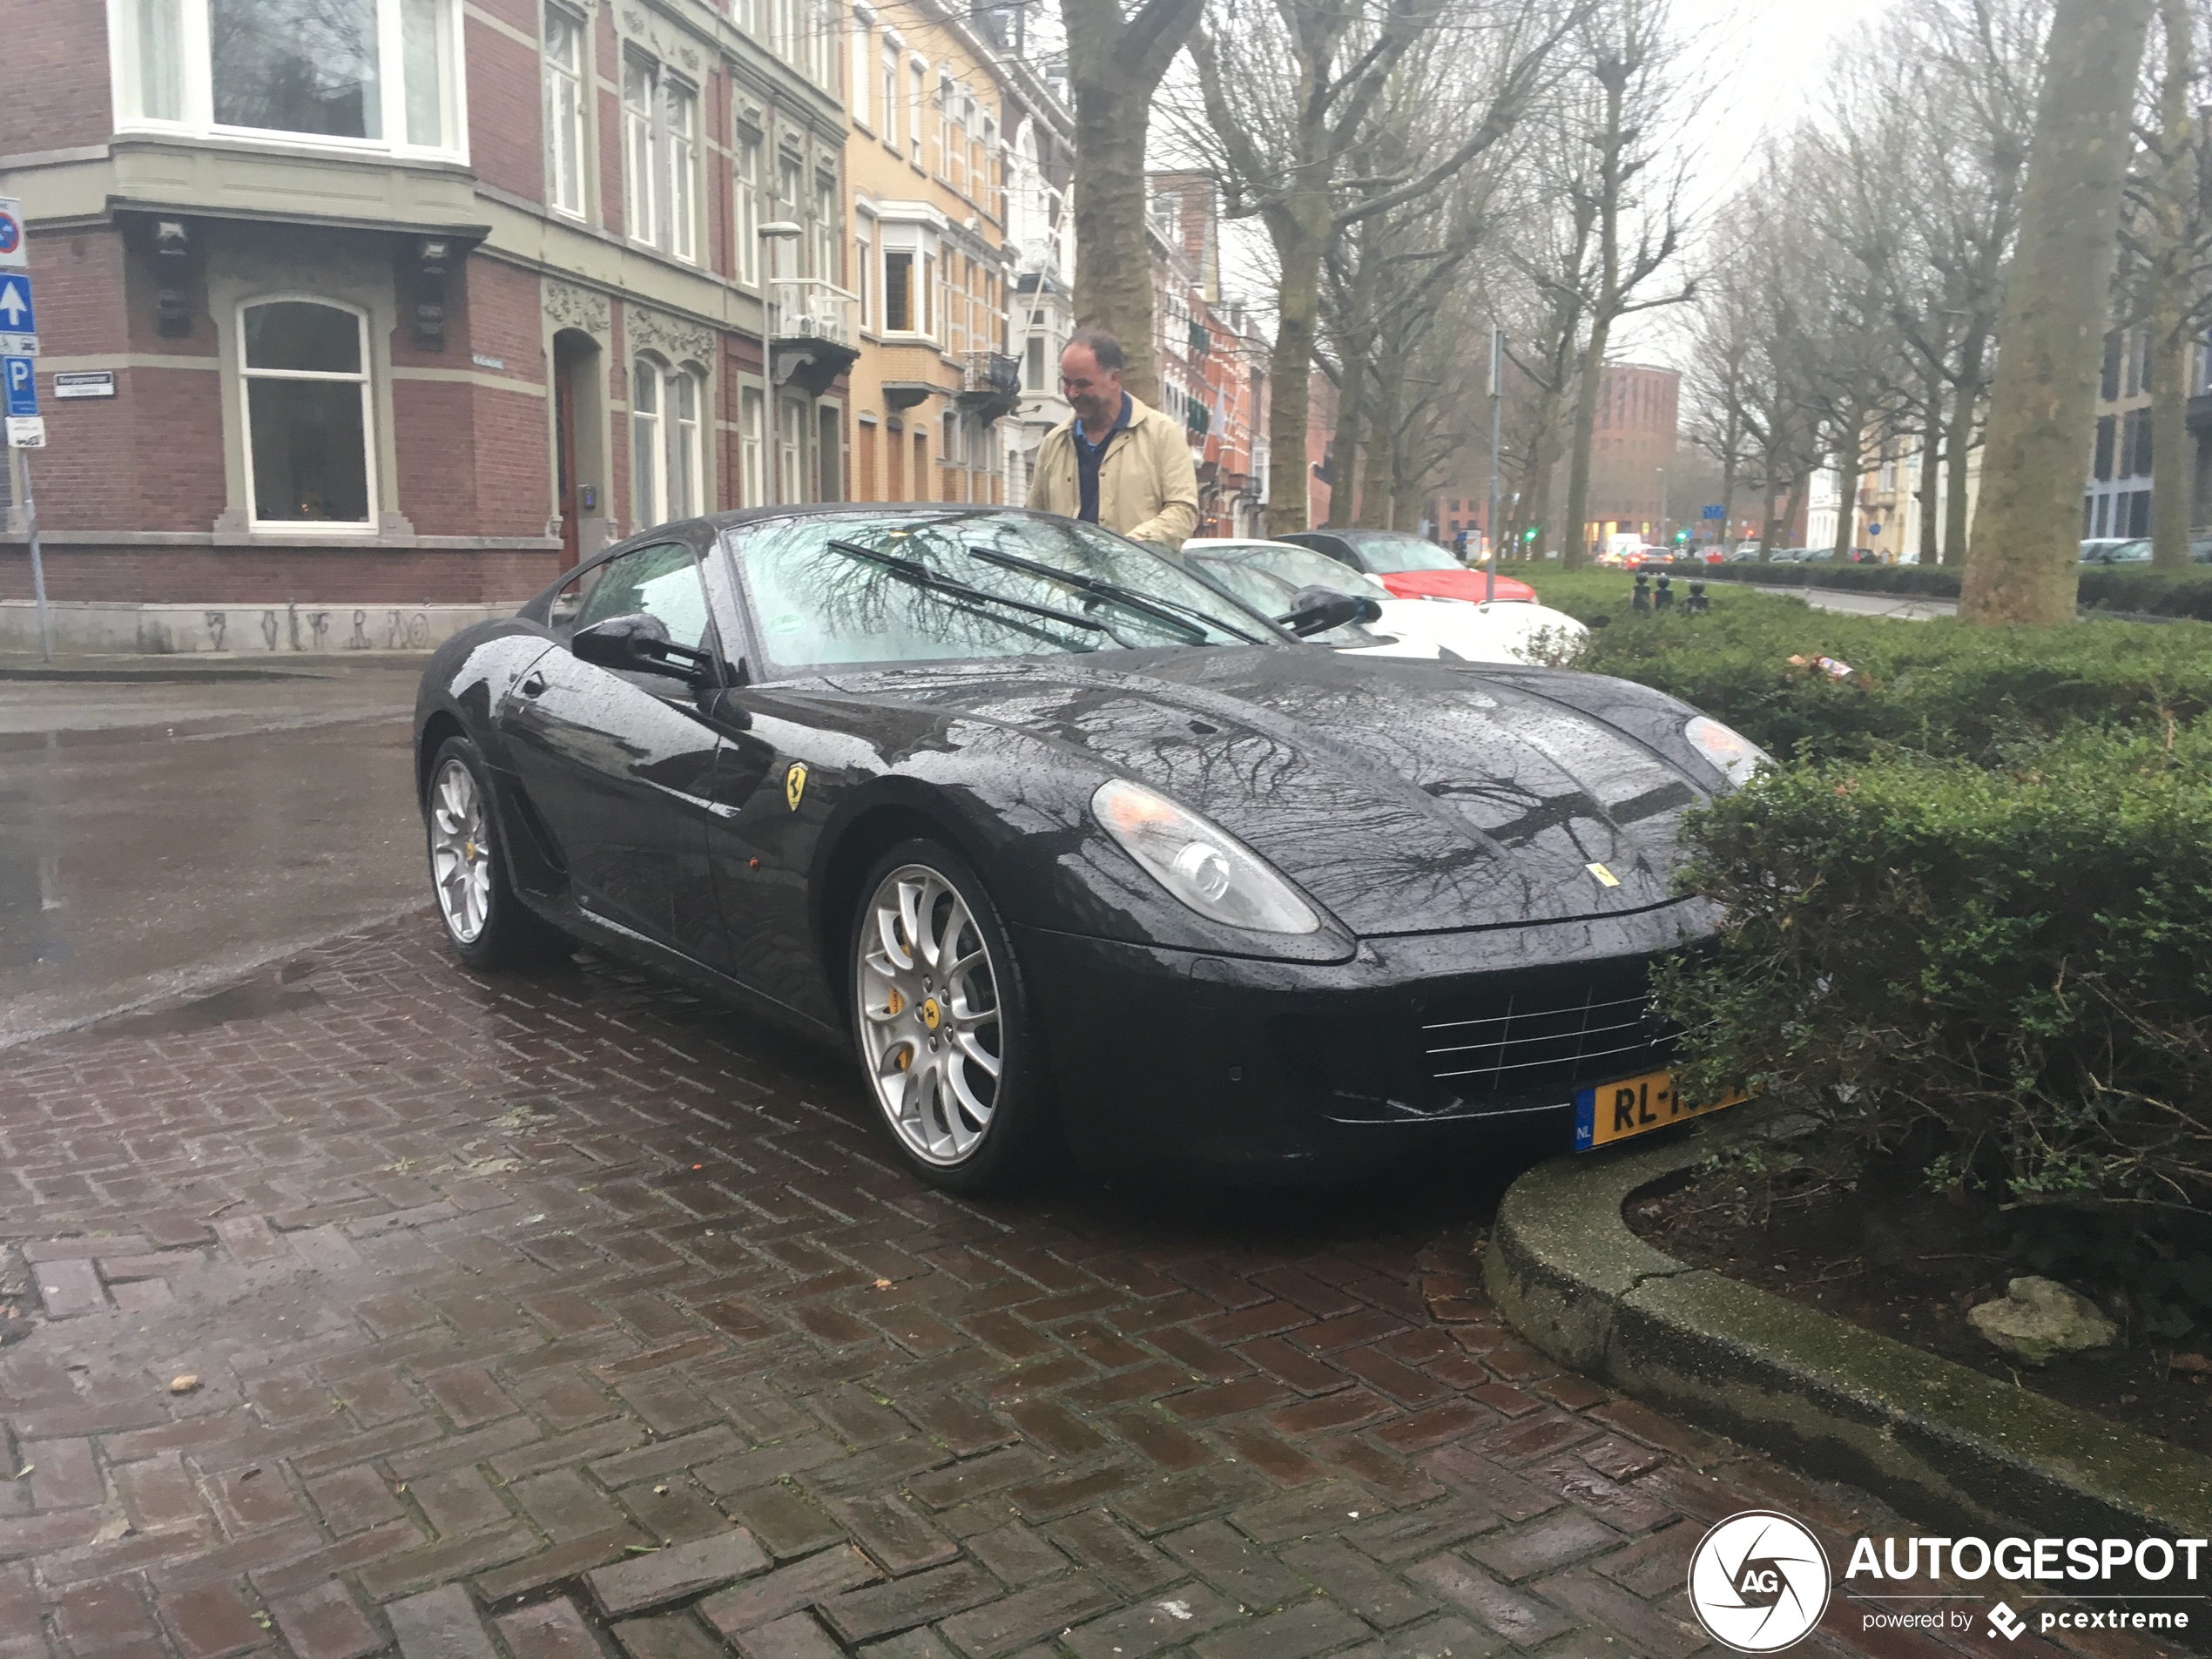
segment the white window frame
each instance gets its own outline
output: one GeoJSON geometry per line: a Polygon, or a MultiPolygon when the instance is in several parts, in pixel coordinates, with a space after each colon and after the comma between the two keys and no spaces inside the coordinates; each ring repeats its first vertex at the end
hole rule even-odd
{"type": "Polygon", "coordinates": [[[869,114],[869,87],[874,73],[872,61],[873,16],[866,8],[853,7],[851,15],[851,84],[848,110],[853,121],[864,131],[874,131],[869,114]]]}
{"type": "Polygon", "coordinates": [[[769,504],[765,462],[763,425],[765,417],[765,391],[758,381],[740,383],[739,395],[740,482],[744,507],[756,507],[769,504]]]}
{"type": "Polygon", "coordinates": [[[220,138],[265,145],[342,154],[431,158],[468,163],[467,64],[463,51],[462,0],[437,0],[439,33],[435,44],[440,71],[441,141],[421,145],[408,141],[402,7],[407,0],[377,0],[379,138],[358,138],[219,124],[215,119],[210,41],[211,0],[168,0],[177,24],[179,114],[171,119],[142,113],[142,66],[137,56],[138,0],[106,0],[112,119],[116,130],[196,138],[220,138]]]}
{"type": "Polygon", "coordinates": [[[621,63],[622,151],[625,194],[624,238],[634,244],[656,249],[689,264],[698,264],[698,92],[649,54],[626,46],[621,63]],[[632,70],[640,75],[645,99],[642,106],[632,98],[632,70]]]}
{"type": "Polygon", "coordinates": [[[588,214],[590,163],[593,153],[590,140],[588,87],[591,79],[589,26],[584,18],[562,6],[549,3],[545,8],[542,53],[546,130],[546,201],[551,211],[581,220],[588,214]],[[569,30],[575,56],[573,63],[563,64],[554,52],[551,32],[556,22],[569,30]],[[561,157],[563,137],[573,141],[575,172],[573,180],[563,179],[561,157]]]}
{"type": "Polygon", "coordinates": [[[923,167],[924,128],[928,95],[927,86],[928,66],[926,59],[917,53],[908,58],[908,160],[917,168],[923,167]]]}
{"type": "Polygon", "coordinates": [[[903,43],[894,30],[886,30],[880,64],[882,102],[881,138],[887,146],[895,153],[900,152],[899,108],[900,100],[900,68],[903,43]]]}
{"type": "Polygon", "coordinates": [[[840,258],[842,245],[841,228],[837,210],[839,189],[836,175],[818,167],[814,174],[814,196],[811,215],[813,276],[837,287],[843,286],[840,258]]]}
{"type": "Polygon", "coordinates": [[[856,297],[856,329],[870,334],[877,331],[873,307],[880,283],[874,267],[875,224],[873,215],[861,209],[856,209],[854,222],[854,261],[853,268],[853,288],[856,297]]]}
{"type": "Polygon", "coordinates": [[[737,239],[737,280],[741,287],[756,289],[759,287],[760,165],[765,149],[765,134],[739,118],[732,158],[736,210],[734,219],[737,239]]]}
{"type": "Polygon", "coordinates": [[[671,365],[652,353],[638,353],[632,360],[630,403],[633,534],[705,512],[704,449],[701,438],[705,394],[705,376],[689,365],[671,365]]]}
{"type": "Polygon", "coordinates": [[[779,499],[791,504],[803,503],[811,499],[806,450],[809,419],[807,404],[805,399],[779,395],[776,402],[776,443],[779,499]]]}
{"type": "Polygon", "coordinates": [[[306,291],[260,294],[239,303],[234,313],[239,429],[249,531],[372,537],[377,534],[381,520],[381,498],[377,463],[379,444],[368,311],[360,306],[306,291]],[[284,380],[360,384],[365,469],[366,521],[262,519],[259,515],[254,473],[251,388],[255,380],[284,380]],[[280,302],[308,304],[349,314],[357,321],[360,369],[358,373],[257,368],[248,366],[246,317],[250,310],[280,302]]]}

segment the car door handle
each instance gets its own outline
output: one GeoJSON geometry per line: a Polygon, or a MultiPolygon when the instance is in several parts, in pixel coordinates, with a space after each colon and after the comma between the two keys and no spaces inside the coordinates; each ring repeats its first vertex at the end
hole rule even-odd
{"type": "Polygon", "coordinates": [[[519,684],[518,690],[523,697],[535,698],[543,693],[547,688],[547,681],[541,676],[533,671],[519,684]]]}

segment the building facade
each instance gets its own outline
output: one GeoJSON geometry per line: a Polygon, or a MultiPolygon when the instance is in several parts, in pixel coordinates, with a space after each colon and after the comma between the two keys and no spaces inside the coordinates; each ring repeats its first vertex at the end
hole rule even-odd
{"type": "MultiPolygon", "coordinates": [[[[2146,325],[2110,330],[2105,341],[2089,478],[2083,502],[2082,537],[2148,538],[2152,533],[2152,332],[2146,325]]],[[[2187,355],[2187,423],[2191,449],[2184,474],[2190,494],[2189,523],[2195,528],[2212,524],[2212,335],[2199,341],[2187,355]]]]}
{"type": "Polygon", "coordinates": [[[1682,502],[1669,500],[1665,475],[1676,464],[1680,373],[1671,368],[1609,362],[1602,368],[1592,435],[1588,506],[1583,532],[1586,547],[1602,547],[1607,537],[1618,534],[1638,534],[1648,543],[1658,543],[1679,520],[1682,502]]]}
{"type": "MultiPolygon", "coordinates": [[[[843,65],[822,0],[95,0],[28,10],[0,119],[0,192],[23,198],[40,313],[49,446],[31,455],[50,590],[64,625],[125,649],[421,646],[485,608],[506,609],[606,542],[700,510],[843,496],[852,305],[843,287],[843,65]],[[51,375],[87,370],[111,376],[111,396],[54,400],[51,375]]],[[[28,591],[24,559],[0,561],[0,597],[11,615],[28,591]]]]}
{"type": "Polygon", "coordinates": [[[1217,189],[1210,175],[1187,172],[1152,173],[1148,230],[1154,301],[1154,354],[1159,381],[1158,408],[1183,424],[1191,448],[1199,494],[1197,536],[1213,537],[1264,536],[1268,349],[1243,301],[1222,291],[1217,189]]]}
{"type": "Polygon", "coordinates": [[[1072,118],[1045,83],[1008,50],[1000,14],[922,0],[892,0],[880,7],[854,5],[847,34],[852,143],[847,153],[858,359],[850,374],[853,412],[852,492],[856,500],[997,502],[1018,498],[1035,444],[1028,429],[1037,417],[1008,422],[1017,411],[1057,394],[1057,347],[1046,354],[1051,388],[1044,394],[1028,385],[1040,366],[1028,361],[1066,335],[1059,254],[1072,118]]]}

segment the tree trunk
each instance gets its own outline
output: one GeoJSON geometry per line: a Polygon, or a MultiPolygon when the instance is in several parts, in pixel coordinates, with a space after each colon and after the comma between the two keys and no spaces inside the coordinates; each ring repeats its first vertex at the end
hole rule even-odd
{"type": "MultiPolygon", "coordinates": [[[[1273,536],[1309,526],[1307,433],[1311,395],[1310,376],[1318,328],[1319,270],[1332,212],[1325,196],[1285,210],[1284,219],[1297,219],[1295,226],[1271,223],[1280,266],[1277,338],[1271,354],[1271,403],[1269,431],[1271,458],[1267,523],[1273,536]],[[1316,233],[1304,220],[1318,214],[1320,228],[1316,233]]],[[[1332,491],[1347,488],[1354,458],[1337,456],[1332,491]]]]}
{"type": "MultiPolygon", "coordinates": [[[[1338,417],[1330,452],[1336,458],[1334,476],[1339,479],[1353,477],[1364,436],[1365,397],[1366,377],[1364,354],[1347,343],[1341,348],[1343,360],[1339,385],[1338,417]]],[[[1353,525],[1356,489],[1332,487],[1326,524],[1334,528],[1353,525]]]]}
{"type": "Polygon", "coordinates": [[[1838,438],[1836,462],[1838,486],[1837,526],[1831,556],[1832,563],[1847,563],[1855,543],[1856,511],[1863,475],[1863,416],[1853,409],[1846,430],[1838,438]]]}
{"type": "Polygon", "coordinates": [[[2025,186],[2019,241],[2006,298],[1986,436],[1982,485],[1959,605],[1961,617],[1982,624],[2049,625],[2073,618],[2078,590],[2078,525],[2090,454],[2102,335],[2106,326],[2134,88],[2153,0],[2057,0],[2048,44],[2025,186]]]}
{"type": "Polygon", "coordinates": [[[1578,568],[1588,558],[1589,543],[1586,522],[1594,427],[1608,327],[1602,316],[1593,319],[1592,333],[1578,372],[1574,421],[1570,433],[1568,492],[1563,529],[1562,562],[1565,568],[1578,568]]]}
{"type": "Polygon", "coordinates": [[[1351,522],[1364,528],[1393,529],[1394,489],[1399,408],[1395,389],[1390,382],[1391,364],[1378,362],[1372,418],[1368,421],[1366,438],[1366,450],[1357,513],[1351,522]]]}
{"type": "Polygon", "coordinates": [[[1924,565],[1936,565],[1940,559],[1938,519],[1941,478],[1939,466],[1943,382],[1939,374],[1931,372],[1925,388],[1926,402],[1919,479],[1919,533],[1917,549],[1918,562],[1924,565]]]}
{"type": "Polygon", "coordinates": [[[2195,188],[2195,153],[2189,103],[2192,32],[2188,0],[2158,0],[2166,52],[2159,102],[2161,164],[2152,196],[2151,332],[2153,569],[2177,574],[2188,570],[2192,445],[2187,429],[2187,374],[2194,342],[2188,327],[2192,277],[2187,209],[2195,188]]]}
{"type": "Polygon", "coordinates": [[[1150,96],[1138,97],[1132,111],[1122,84],[1084,77],[1075,80],[1077,132],[1072,208],[1076,253],[1073,308],[1077,326],[1102,328],[1121,341],[1125,355],[1124,386],[1136,398],[1157,406],[1159,398],[1150,252],[1146,237],[1145,132],[1150,96]]]}
{"type": "Polygon", "coordinates": [[[1988,334],[1979,327],[1971,327],[1961,343],[1961,370],[1956,384],[1955,399],[1944,444],[1945,475],[1944,524],[1940,563],[1958,568],[1966,564],[1969,523],[1968,476],[1973,445],[1973,428],[1979,404],[1981,374],[1988,347],[1988,334]]]}

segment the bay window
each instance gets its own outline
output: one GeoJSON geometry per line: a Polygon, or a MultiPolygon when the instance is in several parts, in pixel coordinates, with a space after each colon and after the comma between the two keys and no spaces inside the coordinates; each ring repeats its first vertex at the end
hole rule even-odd
{"type": "Polygon", "coordinates": [[[367,316],[349,307],[308,299],[273,299],[242,306],[239,314],[239,355],[247,494],[253,528],[373,529],[374,474],[367,316]]]}
{"type": "Polygon", "coordinates": [[[459,158],[465,153],[459,0],[109,0],[111,35],[116,44],[118,128],[179,130],[195,135],[272,134],[293,139],[459,158]]]}
{"type": "Polygon", "coordinates": [[[911,249],[887,247],[884,253],[883,309],[882,328],[887,333],[914,332],[914,253],[911,249]]]}

